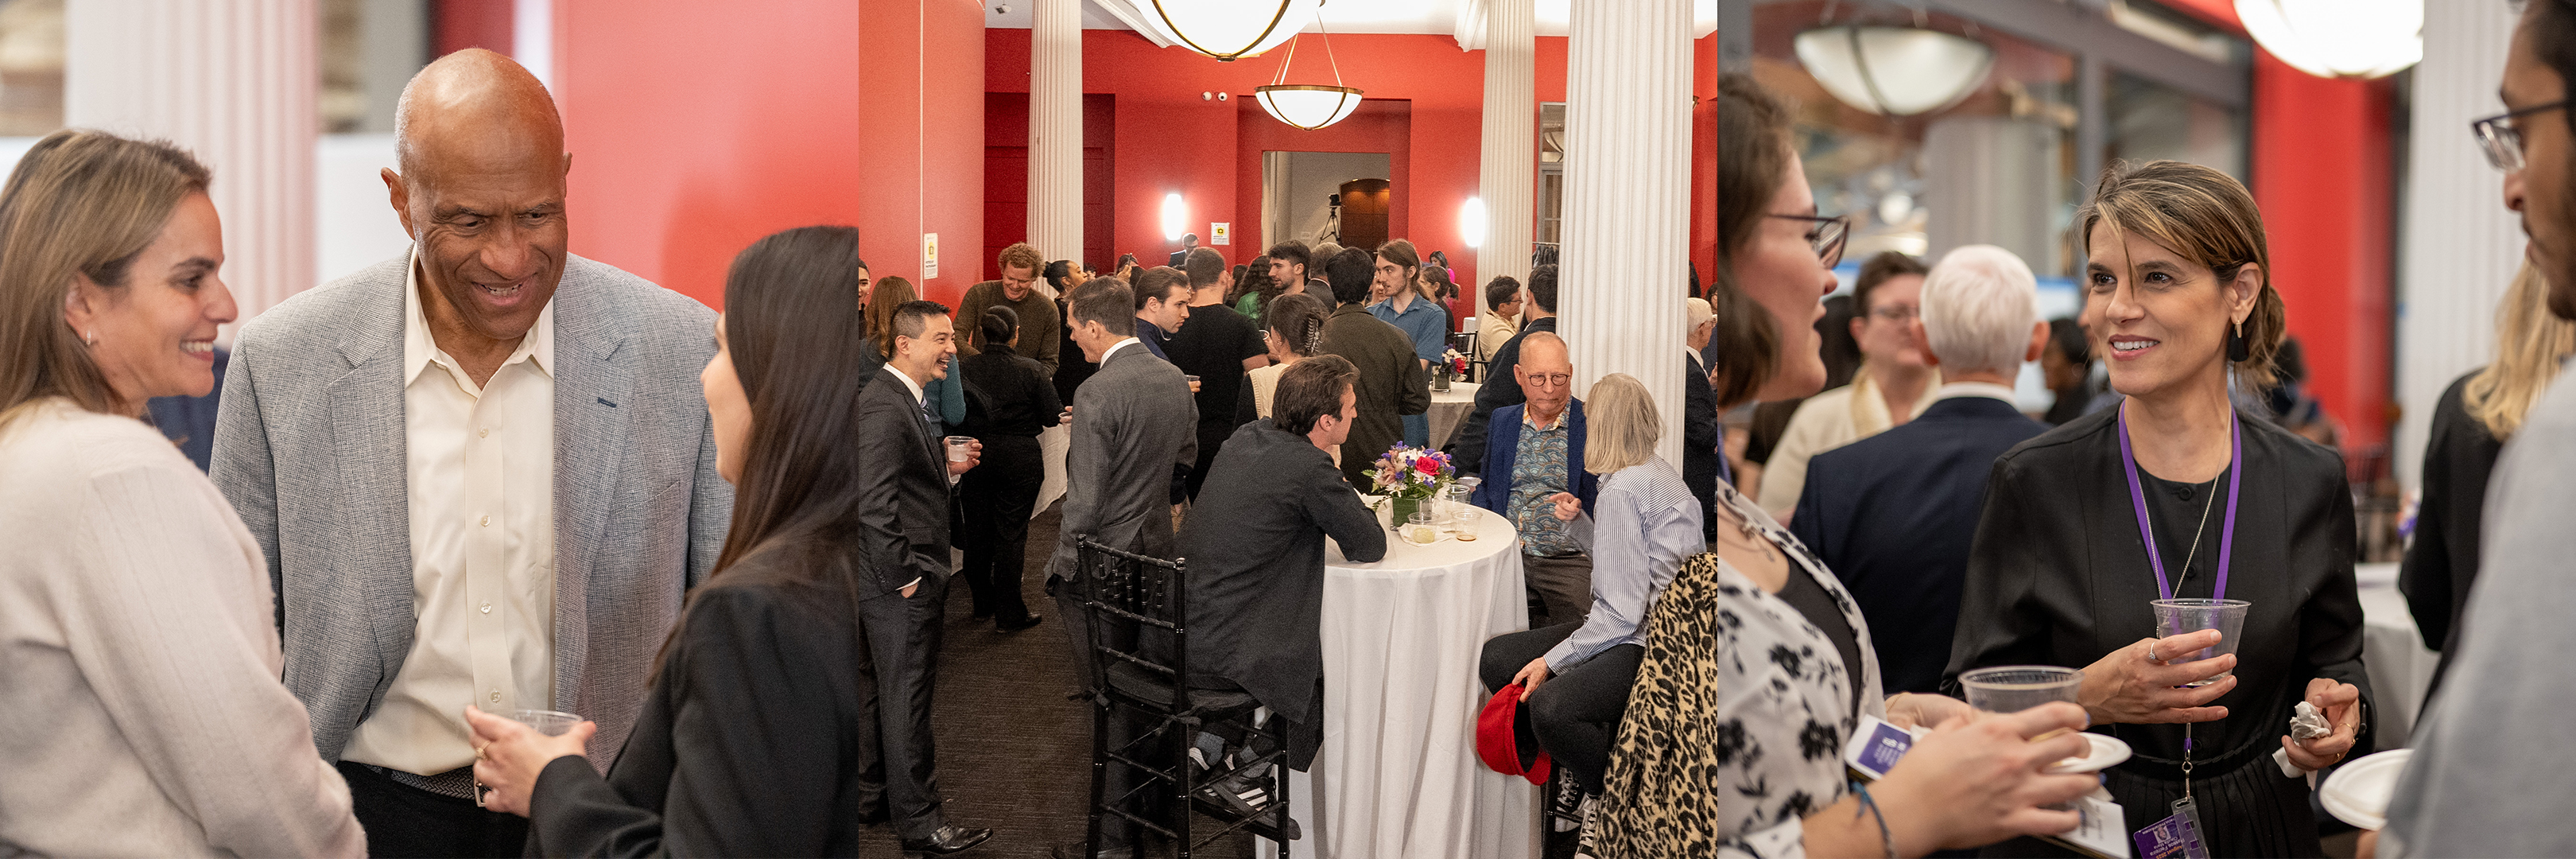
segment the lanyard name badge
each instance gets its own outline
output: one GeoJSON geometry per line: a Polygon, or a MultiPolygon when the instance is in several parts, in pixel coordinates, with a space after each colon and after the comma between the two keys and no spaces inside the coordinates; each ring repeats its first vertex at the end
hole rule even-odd
{"type": "MultiPolygon", "coordinates": [[[[2201,835],[2202,828],[2191,786],[2193,743],[2190,724],[2186,722],[2184,754],[2182,765],[2184,797],[2172,803],[2173,815],[2141,830],[2134,837],[2140,856],[2149,859],[2176,857],[2207,859],[2211,856],[2201,835]]],[[[2123,405],[2119,418],[2122,463],[2140,532],[2163,599],[2175,599],[2175,591],[2165,571],[2150,523],[2123,405]]],[[[2228,579],[2243,467],[2241,423],[2230,410],[2231,452],[2227,510],[2222,530],[2212,599],[2223,599],[2228,579]]]]}

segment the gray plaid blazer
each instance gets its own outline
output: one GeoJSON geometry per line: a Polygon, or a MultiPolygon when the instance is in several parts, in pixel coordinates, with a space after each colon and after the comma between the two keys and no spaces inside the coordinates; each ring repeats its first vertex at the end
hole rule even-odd
{"type": "MultiPolygon", "coordinates": [[[[356,724],[372,715],[410,650],[416,626],[408,512],[403,357],[406,254],[291,298],[240,328],[221,398],[210,473],[263,549],[270,572],[285,659],[284,682],[306,705],[319,754],[336,761],[356,724]]],[[[698,376],[713,353],[713,310],[612,266],[571,256],[555,296],[555,703],[599,723],[589,756],[603,771],[620,748],[639,710],[653,660],[682,606],[685,593],[711,571],[729,524],[733,494],[720,475],[698,376]]]]}

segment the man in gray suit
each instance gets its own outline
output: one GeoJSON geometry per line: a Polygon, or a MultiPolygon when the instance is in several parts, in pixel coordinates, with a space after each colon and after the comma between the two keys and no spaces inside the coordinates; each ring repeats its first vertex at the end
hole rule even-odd
{"type": "MultiPolygon", "coordinates": [[[[1078,683],[1088,687],[1092,673],[1090,625],[1082,607],[1082,587],[1077,575],[1078,540],[1086,536],[1111,547],[1158,557],[1172,557],[1175,536],[1170,495],[1174,466],[1195,463],[1197,414],[1189,387],[1178,368],[1146,350],[1135,337],[1136,303],[1130,286],[1114,278],[1099,278],[1075,288],[1070,295],[1070,328],[1074,342],[1100,368],[1077,389],[1072,409],[1071,434],[1059,543],[1049,562],[1048,591],[1055,596],[1076,656],[1078,683]]],[[[1130,843],[1128,826],[1122,818],[1103,818],[1104,840],[1112,846],[1104,855],[1119,855],[1130,843]]],[[[1122,719],[1112,721],[1110,740],[1117,745],[1136,729],[1122,719]]],[[[1121,777],[1107,784],[1109,796],[1123,795],[1127,787],[1121,777]]]]}
{"type": "Polygon", "coordinates": [[[285,656],[284,681],[306,705],[320,755],[339,762],[374,856],[520,856],[526,820],[479,809],[464,709],[571,711],[598,723],[587,757],[604,771],[636,719],[651,664],[692,586],[713,567],[731,511],[732,492],[720,477],[697,377],[714,352],[711,310],[633,275],[566,253],[566,155],[560,119],[541,83],[503,55],[469,49],[435,61],[409,84],[397,112],[398,169],[384,171],[392,205],[415,242],[409,253],[291,298],[241,329],[222,397],[211,474],[259,542],[270,568],[285,656]]]}

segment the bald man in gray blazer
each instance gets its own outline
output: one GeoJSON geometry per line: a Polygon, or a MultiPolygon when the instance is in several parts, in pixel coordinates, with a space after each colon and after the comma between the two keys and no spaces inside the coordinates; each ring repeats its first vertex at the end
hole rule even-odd
{"type": "Polygon", "coordinates": [[[587,758],[605,771],[637,717],[653,661],[692,587],[712,570],[730,518],[732,490],[721,478],[698,377],[714,352],[713,310],[631,274],[565,252],[563,136],[551,102],[534,78],[502,55],[468,49],[433,62],[404,92],[400,172],[385,171],[392,204],[416,243],[406,254],[291,298],[241,328],[220,403],[211,473],[266,555],[282,636],[285,684],[305,703],[319,754],[338,763],[374,856],[520,856],[526,820],[479,808],[464,709],[566,711],[597,722],[587,758]]]}

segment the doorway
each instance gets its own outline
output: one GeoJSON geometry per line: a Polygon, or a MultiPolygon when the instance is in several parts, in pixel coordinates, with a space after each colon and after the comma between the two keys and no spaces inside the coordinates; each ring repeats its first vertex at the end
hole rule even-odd
{"type": "Polygon", "coordinates": [[[1375,233],[1368,246],[1385,241],[1393,196],[1390,153],[1264,151],[1263,156],[1263,248],[1291,239],[1302,240],[1311,245],[1324,241],[1347,244],[1342,237],[1369,238],[1360,233],[1375,233]],[[1343,195],[1343,186],[1355,180],[1371,180],[1366,208],[1375,213],[1347,211],[1343,195]],[[1363,229],[1353,232],[1351,216],[1375,223],[1357,223],[1363,229]]]}

